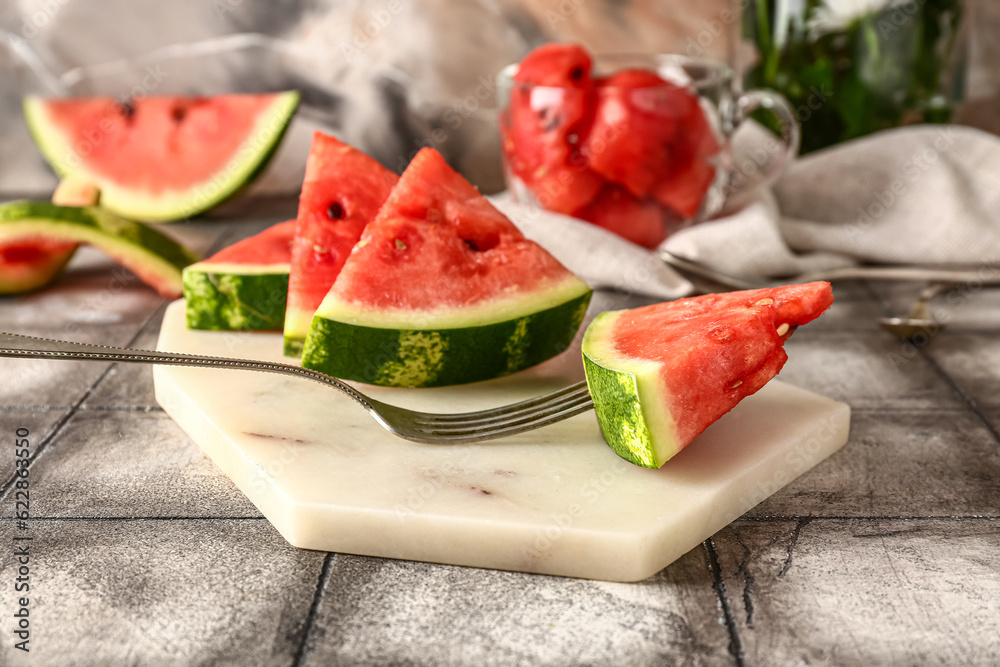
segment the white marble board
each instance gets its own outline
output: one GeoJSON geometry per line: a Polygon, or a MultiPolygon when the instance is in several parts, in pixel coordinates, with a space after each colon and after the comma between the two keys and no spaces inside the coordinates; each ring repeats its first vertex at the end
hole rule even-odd
{"type": "MultiPolygon", "coordinates": [[[[660,470],[645,470],[620,460],[604,443],[592,412],[537,431],[477,445],[439,446],[410,443],[388,434],[359,406],[339,392],[305,380],[260,372],[156,366],[154,372],[157,401],[236,484],[291,544],[309,549],[617,581],[634,581],[648,578],[846,443],[850,418],[849,406],[775,380],[739,405],[660,470]]],[[[413,390],[360,387],[377,399],[422,410],[461,411],[491,407],[541,394],[583,378],[577,356],[566,354],[532,370],[491,382],[447,388],[413,390]]],[[[168,306],[159,340],[160,350],[282,361],[280,334],[191,331],[185,328],[183,301],[168,306]]]]}

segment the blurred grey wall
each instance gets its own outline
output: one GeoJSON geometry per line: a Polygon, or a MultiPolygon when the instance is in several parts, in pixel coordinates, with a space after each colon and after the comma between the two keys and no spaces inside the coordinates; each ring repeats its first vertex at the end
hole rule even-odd
{"type": "MultiPolygon", "coordinates": [[[[596,52],[675,51],[736,61],[739,0],[169,0],[0,0],[0,193],[46,193],[56,183],[27,134],[20,116],[20,97],[30,93],[52,95],[203,94],[301,89],[304,102],[284,146],[256,191],[297,192],[313,128],[329,130],[399,171],[421,146],[433,146],[486,192],[502,188],[493,105],[493,78],[501,68],[547,40],[574,40],[596,52]]],[[[975,22],[972,81],[987,103],[971,122],[994,123],[1000,91],[996,39],[1000,34],[1000,2],[981,0],[981,20],[975,22]]]]}
{"type": "Polygon", "coordinates": [[[48,191],[55,181],[42,163],[20,119],[20,96],[30,93],[53,95],[213,93],[271,91],[298,87],[303,93],[302,108],[275,164],[257,190],[297,191],[312,129],[330,130],[398,171],[421,146],[432,145],[486,192],[502,188],[492,97],[496,72],[543,41],[575,39],[594,51],[667,51],[688,48],[727,58],[727,40],[720,35],[719,11],[737,0],[699,0],[680,12],[683,2],[580,0],[521,1],[493,0],[0,0],[0,192],[48,191]]]}

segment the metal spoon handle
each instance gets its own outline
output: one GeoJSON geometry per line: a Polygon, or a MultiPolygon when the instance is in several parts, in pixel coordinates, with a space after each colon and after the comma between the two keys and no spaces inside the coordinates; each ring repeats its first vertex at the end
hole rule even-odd
{"type": "MultiPolygon", "coordinates": [[[[685,278],[694,282],[698,279],[705,280],[720,286],[740,290],[746,290],[757,289],[770,286],[767,282],[755,280],[746,280],[737,276],[722,273],[708,266],[681,256],[675,255],[665,250],[660,250],[660,257],[662,261],[677,271],[685,278]]],[[[702,285],[695,284],[696,288],[702,288],[702,285]]]]}
{"type": "Polygon", "coordinates": [[[865,279],[891,281],[928,281],[938,283],[972,283],[993,284],[1000,283],[1000,267],[989,265],[974,270],[960,269],[940,269],[936,268],[900,266],[896,267],[848,267],[804,274],[796,278],[796,282],[809,282],[819,280],[865,279]]]}
{"type": "Polygon", "coordinates": [[[912,305],[907,315],[907,319],[912,320],[931,320],[928,308],[929,303],[934,297],[943,292],[954,287],[954,283],[948,282],[931,283],[919,293],[917,301],[912,305]]]}
{"type": "Polygon", "coordinates": [[[1000,284],[1000,265],[983,265],[976,269],[954,269],[912,266],[846,267],[806,273],[780,280],[748,279],[727,274],[703,264],[662,250],[660,258],[687,278],[694,277],[709,281],[733,289],[755,289],[794,283],[800,283],[824,280],[866,279],[890,281],[926,281],[946,283],[1000,284]]]}

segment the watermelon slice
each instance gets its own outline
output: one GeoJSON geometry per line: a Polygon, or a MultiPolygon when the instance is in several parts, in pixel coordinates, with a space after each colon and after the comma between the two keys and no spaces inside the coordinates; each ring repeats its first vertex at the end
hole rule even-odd
{"type": "Polygon", "coordinates": [[[331,136],[316,131],[313,138],[300,197],[296,231],[292,254],[288,301],[284,330],[284,354],[299,357],[314,313],[330,289],[366,225],[373,219],[398,179],[397,175],[370,157],[331,136]]]}
{"type": "Polygon", "coordinates": [[[225,200],[257,176],[273,154],[298,104],[298,92],[263,95],[226,95],[211,97],[149,97],[123,102],[110,98],[47,99],[27,97],[22,105],[29,128],[42,154],[61,178],[71,177],[98,186],[103,207],[122,215],[145,220],[175,220],[195,215],[225,200]]]}
{"type": "Polygon", "coordinates": [[[528,240],[472,186],[449,167],[439,153],[426,147],[414,158],[374,220],[369,224],[314,318],[303,352],[303,365],[338,377],[379,385],[417,387],[467,383],[506,375],[548,359],[566,348],[580,327],[592,290],[534,242],[528,240]]]}
{"type": "MultiPolygon", "coordinates": [[[[117,261],[166,298],[178,298],[181,294],[181,272],[184,267],[198,260],[196,256],[175,241],[150,226],[120,217],[99,207],[67,207],[39,201],[15,201],[0,205],[0,247],[12,248],[50,244],[49,248],[64,248],[81,243],[92,244],[117,261]]],[[[15,253],[15,257],[30,262],[33,256],[37,261],[40,255],[15,253]]]]}
{"type": "Polygon", "coordinates": [[[629,310],[602,313],[591,324],[584,335],[583,352],[587,379],[604,438],[618,455],[643,467],[658,468],[717,420],[776,375],[788,358],[782,346],[795,328],[818,317],[834,300],[829,282],[815,282],[801,285],[701,296],[629,310]]]}
{"type": "Polygon", "coordinates": [[[291,252],[296,222],[292,220],[277,224],[255,235],[231,245],[205,260],[186,267],[183,272],[183,287],[187,324],[191,329],[228,330],[280,330],[284,321],[289,279],[291,252]]]}

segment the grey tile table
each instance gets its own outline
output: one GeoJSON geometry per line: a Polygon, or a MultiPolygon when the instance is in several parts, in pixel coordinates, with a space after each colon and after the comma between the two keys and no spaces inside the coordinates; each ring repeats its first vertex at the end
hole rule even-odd
{"type": "MultiPolygon", "coordinates": [[[[299,550],[290,546],[154,402],[150,367],[0,359],[0,665],[166,665],[489,664],[740,665],[999,664],[1000,656],[1000,292],[965,286],[937,307],[950,320],[948,329],[910,345],[894,340],[873,324],[877,315],[904,310],[920,286],[837,284],[833,311],[792,337],[782,379],[852,405],[852,432],[845,448],[647,581],[633,584],[607,583],[299,550]],[[30,518],[27,529],[19,526],[14,460],[17,429],[30,433],[30,518]],[[18,649],[20,625],[27,625],[28,653],[18,649]],[[16,590],[23,575],[31,591],[16,590]]],[[[84,252],[58,284],[40,293],[0,300],[0,330],[116,345],[154,346],[165,302],[94,252],[84,252]]],[[[205,253],[277,220],[261,218],[250,221],[205,221],[174,226],[173,231],[205,253]]],[[[642,304],[636,297],[601,292],[594,308],[642,304]]]]}

